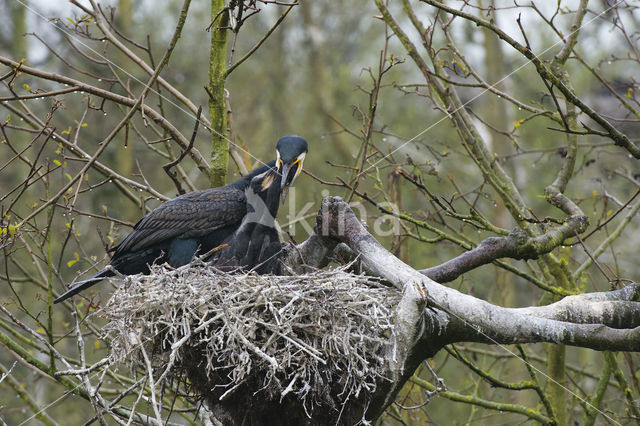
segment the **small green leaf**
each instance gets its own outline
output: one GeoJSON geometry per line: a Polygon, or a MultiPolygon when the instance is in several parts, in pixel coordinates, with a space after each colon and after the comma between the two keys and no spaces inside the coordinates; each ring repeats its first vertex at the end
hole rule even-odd
{"type": "Polygon", "coordinates": [[[74,252],[74,259],[70,260],[67,262],[67,266],[70,268],[76,263],[79,261],[79,254],[76,252],[74,252]]]}
{"type": "Polygon", "coordinates": [[[3,236],[8,234],[12,239],[19,228],[18,226],[14,225],[8,225],[8,226],[0,228],[0,236],[3,236]]]}

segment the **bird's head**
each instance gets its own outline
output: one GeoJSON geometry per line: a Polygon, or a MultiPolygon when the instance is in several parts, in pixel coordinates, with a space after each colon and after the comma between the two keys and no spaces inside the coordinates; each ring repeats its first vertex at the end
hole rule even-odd
{"type": "Polygon", "coordinates": [[[280,138],[276,146],[276,166],[277,172],[281,175],[280,190],[282,203],[284,203],[286,197],[290,186],[294,180],[302,171],[304,159],[308,151],[308,145],[305,139],[295,135],[280,138]]]}

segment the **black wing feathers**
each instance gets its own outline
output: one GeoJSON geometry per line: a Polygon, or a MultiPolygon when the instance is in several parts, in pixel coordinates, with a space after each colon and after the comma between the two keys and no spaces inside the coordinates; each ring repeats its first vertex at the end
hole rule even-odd
{"type": "Polygon", "coordinates": [[[117,246],[112,249],[115,258],[127,252],[140,250],[173,238],[196,238],[207,234],[220,228],[240,222],[246,213],[246,199],[243,190],[227,187],[215,188],[191,192],[180,196],[164,203],[143,218],[134,226],[134,230],[117,246]]]}

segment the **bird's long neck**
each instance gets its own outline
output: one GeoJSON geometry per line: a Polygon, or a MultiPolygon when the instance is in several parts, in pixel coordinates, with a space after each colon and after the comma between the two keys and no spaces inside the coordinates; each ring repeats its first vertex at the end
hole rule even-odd
{"type": "Polygon", "coordinates": [[[270,169],[275,167],[275,160],[272,161],[252,170],[248,173],[236,181],[231,184],[232,186],[242,188],[246,188],[254,177],[259,175],[269,170],[270,169]]]}
{"type": "Polygon", "coordinates": [[[273,181],[267,190],[262,193],[262,197],[266,205],[269,212],[274,219],[276,218],[280,204],[281,190],[281,181],[284,177],[279,173],[274,171],[274,176],[273,181]]]}
{"type": "Polygon", "coordinates": [[[245,190],[248,206],[249,213],[248,218],[248,222],[257,222],[263,225],[273,227],[280,203],[281,183],[282,176],[277,172],[275,168],[271,168],[256,176],[245,190]]]}

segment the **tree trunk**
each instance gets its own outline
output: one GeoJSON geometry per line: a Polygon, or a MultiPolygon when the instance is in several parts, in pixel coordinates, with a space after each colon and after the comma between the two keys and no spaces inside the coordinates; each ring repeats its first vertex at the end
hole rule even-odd
{"type": "Polygon", "coordinates": [[[211,29],[211,45],[209,67],[209,106],[212,135],[212,144],[210,178],[211,186],[215,187],[225,185],[228,166],[229,150],[228,151],[225,105],[225,81],[227,29],[229,22],[224,0],[211,0],[211,18],[216,20],[211,29]]]}
{"type": "Polygon", "coordinates": [[[19,61],[26,58],[27,54],[27,38],[23,35],[27,32],[26,19],[26,10],[29,6],[27,0],[24,0],[24,4],[15,3],[11,3],[11,19],[13,26],[13,30],[10,51],[16,61],[19,61]]]}

